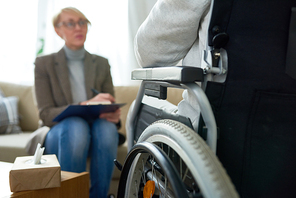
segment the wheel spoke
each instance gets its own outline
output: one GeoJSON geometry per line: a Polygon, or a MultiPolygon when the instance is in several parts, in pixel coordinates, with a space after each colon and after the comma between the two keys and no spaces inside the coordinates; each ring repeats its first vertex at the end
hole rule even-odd
{"type": "Polygon", "coordinates": [[[189,170],[187,166],[186,169],[184,176],[183,174],[182,182],[183,181],[184,182],[188,173],[188,169],[189,170]]]}
{"type": "Polygon", "coordinates": [[[165,175],[165,190],[164,194],[165,192],[165,198],[167,194],[167,177],[165,175]]]}
{"type": "Polygon", "coordinates": [[[157,181],[157,176],[151,173],[153,172],[149,171],[147,174],[147,176],[148,178],[156,183],[158,183],[158,190],[161,192],[165,192],[165,196],[166,195],[165,197],[169,197],[169,198],[174,197],[174,195],[172,191],[167,188],[167,186],[166,182],[162,182],[161,180],[157,181]]]}
{"type": "Polygon", "coordinates": [[[143,190],[144,186],[148,180],[155,181],[155,186],[154,197],[189,197],[193,198],[212,197],[225,197],[234,198],[238,197],[234,187],[218,159],[215,155],[202,139],[191,129],[184,125],[175,121],[169,120],[160,120],[149,126],[140,136],[137,143],[130,152],[125,163],[127,165],[123,167],[122,175],[124,175],[120,181],[118,193],[118,197],[122,198],[122,194],[126,197],[133,197],[136,193],[136,197],[142,197],[143,190]],[[134,162],[133,166],[131,167],[132,162],[134,162]],[[130,175],[127,179],[128,172],[130,175]],[[125,188],[126,191],[120,190],[125,188]],[[122,187],[126,184],[126,188],[122,187]]]}
{"type": "Polygon", "coordinates": [[[136,196],[138,196],[138,187],[137,180],[135,180],[135,186],[136,192],[136,196]]]}
{"type": "MultiPolygon", "coordinates": [[[[180,177],[183,178],[182,175],[182,169],[183,171],[182,166],[183,162],[181,158],[179,157],[180,171],[180,177]]],[[[184,180],[183,181],[184,183],[184,180]]]]}
{"type": "Polygon", "coordinates": [[[142,171],[143,169],[142,174],[144,184],[146,184],[145,169],[143,159],[141,160],[142,162],[142,171]]]}

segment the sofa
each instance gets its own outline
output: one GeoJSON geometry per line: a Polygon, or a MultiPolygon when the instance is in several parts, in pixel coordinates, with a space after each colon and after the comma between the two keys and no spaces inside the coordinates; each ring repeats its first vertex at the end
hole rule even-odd
{"type": "MultiPolygon", "coordinates": [[[[9,162],[13,163],[16,157],[21,156],[25,156],[29,155],[26,152],[25,147],[31,133],[39,128],[40,123],[38,115],[38,111],[34,94],[34,90],[33,86],[15,84],[11,83],[4,82],[0,82],[0,89],[6,97],[12,96],[16,96],[18,98],[18,102],[17,106],[19,118],[19,126],[23,132],[16,134],[4,134],[0,135],[0,161],[9,162]]],[[[138,86],[115,86],[115,94],[116,102],[121,103],[127,103],[121,110],[121,116],[122,126],[118,131],[124,135],[126,134],[125,127],[126,117],[130,106],[132,102],[136,97],[138,90],[138,86]]],[[[170,88],[168,91],[168,99],[171,103],[176,104],[182,99],[182,90],[170,88]]],[[[120,171],[115,167],[110,187],[109,193],[116,195],[120,176],[120,171]]],[[[127,140],[125,143],[119,146],[118,149],[117,160],[122,164],[127,154],[127,140]]]]}

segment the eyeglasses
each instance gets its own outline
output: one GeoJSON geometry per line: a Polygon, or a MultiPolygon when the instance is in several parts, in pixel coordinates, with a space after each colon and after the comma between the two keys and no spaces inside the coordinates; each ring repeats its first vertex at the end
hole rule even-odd
{"type": "Polygon", "coordinates": [[[73,29],[77,26],[75,25],[78,24],[80,28],[85,28],[87,26],[88,22],[87,20],[80,20],[77,22],[72,22],[74,21],[66,22],[61,22],[56,26],[61,27],[59,26],[63,25],[69,29],[73,29]]]}

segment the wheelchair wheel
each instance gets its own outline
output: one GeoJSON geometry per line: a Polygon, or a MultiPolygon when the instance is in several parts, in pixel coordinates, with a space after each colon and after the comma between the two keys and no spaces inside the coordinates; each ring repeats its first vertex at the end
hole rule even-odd
{"type": "Polygon", "coordinates": [[[129,153],[126,161],[123,168],[119,184],[118,193],[118,198],[129,197],[127,198],[136,197],[142,197],[146,198],[155,197],[176,197],[189,198],[186,189],[183,182],[179,176],[178,172],[174,165],[164,151],[159,148],[155,144],[147,142],[142,142],[136,144],[129,153]],[[153,190],[153,193],[149,192],[153,190]]]}
{"type": "MultiPolygon", "coordinates": [[[[152,143],[163,151],[167,156],[176,169],[185,189],[187,193],[188,197],[239,197],[229,177],[214,153],[209,148],[202,138],[199,137],[192,129],[181,123],[171,120],[160,120],[147,127],[140,137],[137,143],[144,142],[152,143]]],[[[135,156],[133,165],[130,170],[128,178],[126,182],[126,197],[141,197],[143,193],[142,192],[147,181],[151,180],[155,181],[155,192],[153,197],[177,197],[173,192],[174,181],[168,179],[166,172],[168,167],[162,167],[157,163],[156,163],[150,152],[144,152],[135,156]]]]}

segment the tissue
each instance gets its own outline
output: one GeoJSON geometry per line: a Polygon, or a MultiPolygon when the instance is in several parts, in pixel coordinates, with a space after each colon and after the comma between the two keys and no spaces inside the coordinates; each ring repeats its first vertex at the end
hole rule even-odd
{"type": "Polygon", "coordinates": [[[10,186],[11,192],[15,192],[19,191],[30,190],[42,189],[47,188],[60,187],[61,183],[61,172],[60,165],[57,159],[56,155],[43,155],[44,148],[40,148],[41,146],[39,143],[35,152],[34,156],[17,157],[11,170],[9,176],[10,186]]]}
{"type": "Polygon", "coordinates": [[[41,158],[43,154],[44,150],[44,146],[43,148],[41,148],[41,144],[39,143],[38,142],[37,147],[34,155],[33,162],[35,164],[41,164],[41,158]]]}

